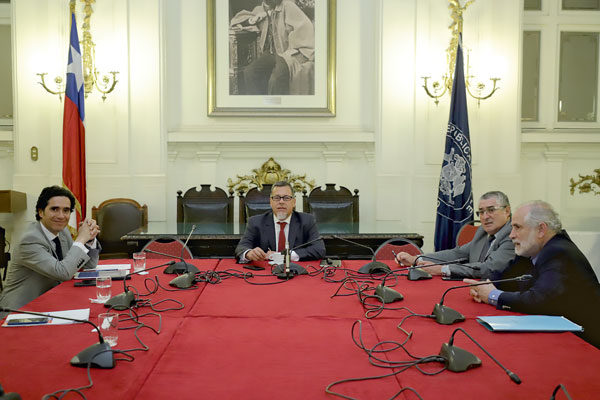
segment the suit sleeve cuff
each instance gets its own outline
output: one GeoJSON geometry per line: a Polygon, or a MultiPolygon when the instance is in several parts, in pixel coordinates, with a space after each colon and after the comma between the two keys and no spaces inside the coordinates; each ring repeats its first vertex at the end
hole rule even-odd
{"type": "Polygon", "coordinates": [[[250,249],[249,249],[245,251],[244,251],[240,257],[238,263],[249,263],[250,261],[245,257],[246,255],[250,249]]]}
{"type": "Polygon", "coordinates": [[[504,291],[497,289],[493,289],[488,296],[488,302],[490,305],[497,306],[499,297],[503,292],[504,291]]]}

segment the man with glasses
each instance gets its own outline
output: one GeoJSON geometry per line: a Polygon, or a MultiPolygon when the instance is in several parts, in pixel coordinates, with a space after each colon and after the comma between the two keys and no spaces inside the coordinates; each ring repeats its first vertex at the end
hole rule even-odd
{"type": "Polygon", "coordinates": [[[63,281],[70,280],[80,268],[92,269],[96,267],[99,257],[99,247],[96,237],[99,232],[99,228],[95,221],[89,218],[84,221],[79,228],[77,236],[74,242],[67,226],[75,206],[75,198],[69,190],[58,186],[45,187],[38,198],[36,206],[36,221],[30,224],[14,252],[14,257],[9,268],[5,287],[0,294],[0,306],[11,308],[20,308],[63,281]]]}
{"type": "MultiPolygon", "coordinates": [[[[274,253],[281,253],[285,250],[286,242],[288,242],[290,250],[319,238],[319,234],[314,216],[294,211],[296,202],[291,185],[287,182],[276,182],[271,188],[270,205],[272,210],[264,214],[255,216],[250,218],[245,232],[235,251],[236,256],[242,264],[251,261],[269,260],[274,253]]],[[[323,240],[316,241],[291,251],[291,261],[323,259],[326,254],[323,240]]]]}
{"type": "MultiPolygon", "coordinates": [[[[488,278],[492,272],[504,270],[515,257],[514,246],[509,237],[511,229],[510,221],[511,217],[510,203],[507,196],[499,191],[490,191],[480,197],[476,214],[480,219],[481,225],[477,230],[472,241],[462,246],[425,255],[416,262],[423,269],[433,275],[441,275],[452,278],[488,278]],[[467,259],[467,264],[434,265],[459,259],[467,259]]],[[[396,262],[402,265],[412,265],[417,257],[401,251],[396,258],[396,262]]]]}
{"type": "MultiPolygon", "coordinates": [[[[513,219],[510,237],[514,243],[517,257],[505,271],[491,275],[490,280],[514,278],[526,274],[532,275],[531,279],[520,282],[508,282],[471,287],[470,293],[474,301],[487,303],[501,309],[525,313],[564,316],[583,327],[584,331],[578,335],[600,349],[600,318],[597,313],[600,308],[600,284],[588,260],[572,241],[562,226],[560,219],[550,204],[542,201],[533,201],[521,205],[516,211],[513,219]]],[[[465,278],[466,283],[478,282],[465,278]]]]}

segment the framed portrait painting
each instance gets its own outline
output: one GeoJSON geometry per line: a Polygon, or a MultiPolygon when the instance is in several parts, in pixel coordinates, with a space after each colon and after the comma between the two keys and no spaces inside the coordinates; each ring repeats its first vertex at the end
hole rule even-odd
{"type": "Polygon", "coordinates": [[[336,51],[336,0],[207,0],[208,76],[208,116],[294,116],[335,117],[336,51]]]}

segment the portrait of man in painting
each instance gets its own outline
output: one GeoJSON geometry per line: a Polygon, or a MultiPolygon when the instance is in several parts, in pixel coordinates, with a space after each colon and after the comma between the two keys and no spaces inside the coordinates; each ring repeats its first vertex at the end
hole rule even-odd
{"type": "Polygon", "coordinates": [[[229,95],[314,95],[314,67],[315,53],[314,0],[229,0],[229,15],[230,19],[229,34],[229,95]]]}

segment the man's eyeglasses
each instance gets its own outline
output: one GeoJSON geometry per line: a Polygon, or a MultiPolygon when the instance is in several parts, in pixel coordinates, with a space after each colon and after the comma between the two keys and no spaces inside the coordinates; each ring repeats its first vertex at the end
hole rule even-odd
{"type": "Polygon", "coordinates": [[[506,208],[506,206],[499,206],[497,207],[488,207],[484,209],[480,209],[476,211],[476,214],[478,217],[486,213],[491,214],[496,211],[502,209],[506,208]]]}
{"type": "Polygon", "coordinates": [[[284,196],[274,195],[276,196],[271,196],[271,198],[272,200],[277,202],[281,200],[287,202],[293,199],[293,197],[288,195],[284,196]]]}

